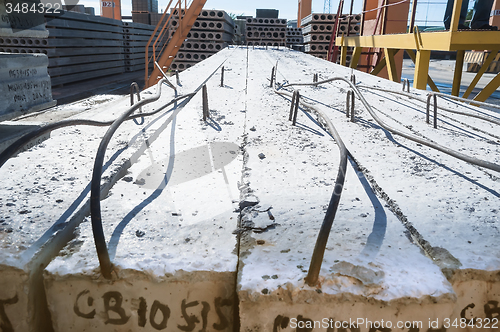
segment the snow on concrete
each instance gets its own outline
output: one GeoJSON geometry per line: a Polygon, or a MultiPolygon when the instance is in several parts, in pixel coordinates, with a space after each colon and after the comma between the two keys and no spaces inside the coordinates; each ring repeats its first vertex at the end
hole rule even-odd
{"type": "MultiPolygon", "coordinates": [[[[386,132],[376,124],[358,102],[356,109],[357,123],[348,122],[342,112],[341,99],[328,102],[337,109],[329,113],[334,121],[342,121],[338,128],[348,148],[358,162],[366,168],[391,199],[395,201],[409,220],[426,240],[449,251],[458,261],[451,260],[442,264],[456,264],[463,269],[499,270],[500,257],[494,247],[499,234],[498,223],[499,177],[495,172],[469,164],[432,149],[386,132]]],[[[425,104],[378,91],[364,88],[364,95],[385,121],[392,126],[477,158],[500,164],[500,138],[496,131],[498,126],[481,120],[439,111],[438,130],[425,123],[425,104]]],[[[399,90],[399,84],[357,73],[358,85],[370,85],[399,90]]],[[[333,96],[346,89],[340,83],[334,83],[324,88],[333,96]]],[[[318,98],[326,92],[315,88],[303,88],[311,98],[318,98]]],[[[485,110],[478,111],[472,108],[468,112],[481,112],[499,120],[498,113],[485,110]]],[[[308,79],[293,73],[287,74],[289,80],[294,81],[308,79]]],[[[439,100],[439,105],[447,105],[451,108],[464,108],[455,104],[439,100]]],[[[338,75],[318,68],[320,75],[324,77],[338,75]]],[[[413,89],[413,93],[425,100],[425,92],[413,89]]]]}

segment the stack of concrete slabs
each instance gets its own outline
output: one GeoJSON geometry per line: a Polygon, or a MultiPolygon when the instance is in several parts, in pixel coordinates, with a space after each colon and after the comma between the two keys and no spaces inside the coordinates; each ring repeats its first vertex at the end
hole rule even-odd
{"type": "MultiPolygon", "coordinates": [[[[202,10],[202,11],[188,34],[186,41],[182,45],[170,69],[182,71],[189,68],[199,62],[204,60],[228,46],[232,42],[234,34],[234,22],[230,16],[223,10],[202,10]]],[[[175,20],[171,23],[175,26],[179,23],[175,20]]]]}

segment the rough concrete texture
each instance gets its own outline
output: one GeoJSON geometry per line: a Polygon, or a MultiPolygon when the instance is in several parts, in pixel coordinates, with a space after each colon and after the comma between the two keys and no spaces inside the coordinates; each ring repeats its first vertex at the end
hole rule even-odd
{"type": "Polygon", "coordinates": [[[0,107],[0,121],[8,120],[32,112],[38,111],[55,105],[57,103],[52,100],[51,85],[50,78],[47,73],[48,59],[46,55],[40,54],[18,54],[0,53],[0,95],[2,95],[3,101],[0,107]]]}
{"type": "Polygon", "coordinates": [[[0,0],[0,39],[5,38],[47,38],[49,34],[45,27],[45,21],[43,12],[53,10],[47,7],[43,7],[42,3],[31,0],[21,2],[4,0],[0,0]]]}
{"type": "MultiPolygon", "coordinates": [[[[23,136],[30,132],[39,128],[39,126],[35,125],[21,125],[15,122],[11,123],[3,122],[0,126],[0,153],[2,152],[13,143],[23,136]]],[[[36,145],[40,144],[44,141],[50,137],[50,133],[46,134],[28,142],[24,146],[19,152],[25,151],[31,148],[36,145]]]]}
{"type": "Polygon", "coordinates": [[[234,292],[234,273],[195,273],[178,272],[174,275],[165,275],[162,280],[153,280],[145,274],[132,271],[119,271],[117,280],[109,281],[86,278],[76,275],[65,278],[46,276],[45,281],[50,309],[54,318],[54,331],[153,331],[157,330],[176,331],[232,331],[233,310],[236,299],[234,292]]]}
{"type": "MultiPolygon", "coordinates": [[[[220,87],[220,70],[208,83],[209,96],[217,91],[220,98],[210,98],[211,117],[207,122],[201,121],[201,94],[196,95],[187,105],[167,109],[146,126],[130,132],[126,140],[131,147],[143,144],[148,147],[133,162],[127,172],[102,202],[104,231],[111,259],[114,265],[113,280],[107,281],[100,276],[90,222],[84,222],[78,227],[76,237],[47,268],[45,279],[49,305],[56,331],[66,331],[70,328],[85,328],[91,331],[103,331],[110,327],[134,331],[151,330],[182,330],[233,331],[233,314],[237,307],[236,288],[237,242],[233,231],[237,228],[239,193],[237,183],[241,177],[242,157],[240,150],[243,121],[228,122],[220,111],[227,105],[239,105],[238,95],[229,94],[220,96],[220,92],[228,92],[230,87],[244,86],[245,76],[232,76],[226,79],[227,87],[220,87]],[[106,301],[113,301],[123,298],[119,308],[111,309],[106,301]],[[117,320],[111,320],[118,310],[121,314],[117,320]],[[82,317],[96,309],[91,318],[82,317]],[[77,314],[73,308],[76,302],[80,308],[77,314]],[[60,292],[73,287],[74,292],[60,292]],[[93,305],[87,305],[89,296],[93,305]],[[109,294],[116,294],[112,300],[109,294]]],[[[193,92],[230,54],[227,50],[224,55],[199,65],[199,71],[188,71],[180,76],[179,94],[193,92]]],[[[242,65],[242,58],[225,62],[227,70],[242,65]]],[[[170,88],[157,104],[165,103],[173,97],[170,88]]],[[[148,91],[142,94],[143,98],[148,96],[148,91]]]]}
{"type": "MultiPolygon", "coordinates": [[[[349,78],[351,70],[292,52],[268,52],[256,50],[249,53],[248,95],[255,105],[266,105],[277,110],[265,116],[269,124],[261,122],[262,115],[248,110],[247,127],[264,128],[248,132],[244,180],[260,205],[242,211],[242,226],[250,225],[241,237],[238,282],[241,331],[290,331],[299,330],[308,331],[311,323],[331,318],[335,321],[357,321],[359,326],[349,326],[354,331],[367,331],[389,321],[392,327],[386,331],[405,331],[404,323],[408,321],[422,324],[413,326],[421,331],[444,330],[476,331],[483,322],[490,320],[489,327],[497,326],[499,291],[498,277],[500,268],[499,256],[493,248],[498,238],[498,177],[494,172],[476,167],[382,130],[356,99],[356,120],[353,124],[345,115],[345,95],[348,85],[341,81],[317,87],[297,87],[306,101],[328,114],[351,153],[343,194],[326,250],[318,284],[312,288],[304,283],[316,238],[331,194],[338,163],[338,150],[335,145],[328,149],[327,141],[333,141],[315,124],[315,114],[299,113],[297,128],[291,130],[287,122],[289,105],[267,89],[267,76],[252,76],[252,69],[267,72],[278,62],[278,81],[311,83],[313,74],[320,74],[320,80],[338,76],[349,78]],[[264,211],[271,206],[272,222],[264,211]],[[375,322],[373,326],[363,324],[368,320],[375,322]],[[319,133],[329,138],[323,142],[319,133]]],[[[495,132],[496,125],[484,121],[442,112],[439,131],[425,124],[425,102],[370,89],[376,87],[399,91],[400,85],[355,71],[356,80],[367,100],[381,117],[392,126],[413,133],[475,157],[499,164],[499,139],[495,132]]],[[[313,331],[339,331],[348,326],[323,324],[313,331]]],[[[471,112],[476,110],[440,101],[440,106],[471,112]]],[[[413,91],[414,96],[425,101],[425,92],[413,91]]],[[[495,112],[481,111],[493,118],[499,118],[495,112]]]]}

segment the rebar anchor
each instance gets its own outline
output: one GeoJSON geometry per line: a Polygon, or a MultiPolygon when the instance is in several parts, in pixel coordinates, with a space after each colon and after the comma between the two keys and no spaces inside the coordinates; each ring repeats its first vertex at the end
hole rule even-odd
{"type": "Polygon", "coordinates": [[[292,125],[296,125],[296,122],[298,111],[300,99],[300,95],[299,91],[294,91],[292,97],[292,101],[290,109],[289,120],[290,121],[292,121],[292,125]]]}
{"type": "Polygon", "coordinates": [[[406,88],[406,92],[410,93],[410,83],[408,79],[409,78],[405,78],[403,81],[402,87],[402,91],[405,91],[405,87],[406,88]]]}
{"type": "Polygon", "coordinates": [[[225,72],[224,66],[222,66],[221,71],[221,80],[220,87],[224,87],[224,70],[225,72]]]}
{"type": "Polygon", "coordinates": [[[177,85],[179,86],[181,85],[179,75],[179,71],[177,70],[175,71],[176,81],[177,85]]]}
{"type": "Polygon", "coordinates": [[[202,92],[202,101],[203,107],[202,105],[203,111],[203,121],[205,121],[210,117],[209,113],[208,100],[208,96],[207,89],[206,85],[203,85],[202,92]]]}
{"type": "Polygon", "coordinates": [[[276,76],[276,67],[273,67],[272,70],[270,83],[270,87],[274,87],[273,86],[276,76]]]}
{"type": "MultiPolygon", "coordinates": [[[[354,91],[355,90],[351,89],[347,92],[346,101],[346,117],[350,118],[350,122],[355,122],[354,112],[355,102],[355,96],[354,91]]],[[[356,78],[354,74],[351,74],[350,79],[350,80],[355,86],[356,82],[356,78]]]]}

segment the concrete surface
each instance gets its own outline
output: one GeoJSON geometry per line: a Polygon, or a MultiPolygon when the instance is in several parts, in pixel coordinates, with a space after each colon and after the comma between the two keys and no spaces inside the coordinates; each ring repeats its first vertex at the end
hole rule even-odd
{"type": "Polygon", "coordinates": [[[0,93],[3,97],[3,102],[0,108],[0,121],[8,120],[33,112],[54,106],[56,102],[52,100],[51,85],[50,78],[47,73],[48,59],[46,55],[40,54],[20,54],[0,53],[0,93]]]}

